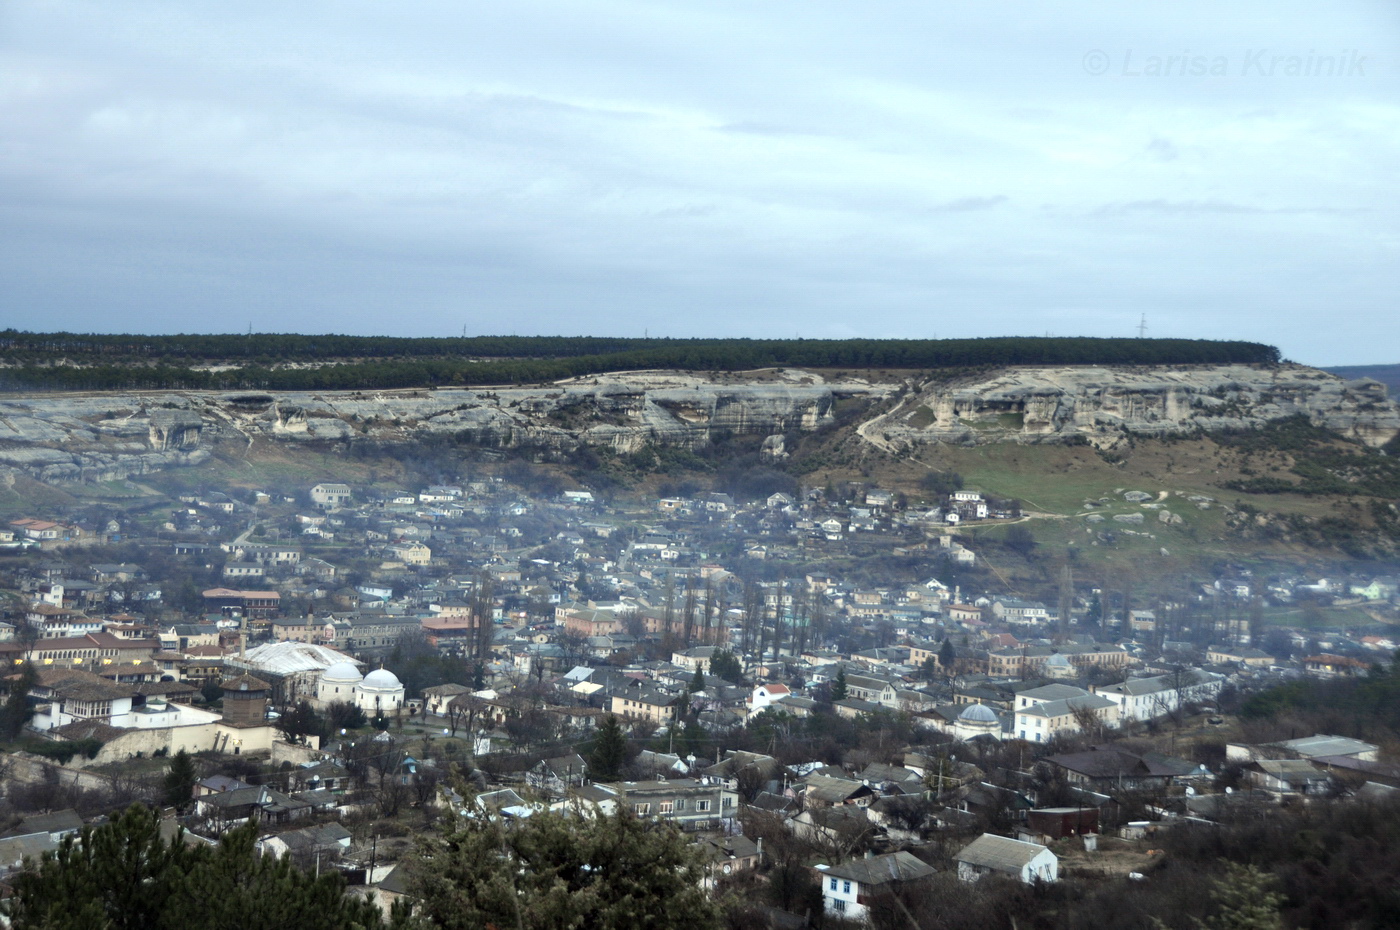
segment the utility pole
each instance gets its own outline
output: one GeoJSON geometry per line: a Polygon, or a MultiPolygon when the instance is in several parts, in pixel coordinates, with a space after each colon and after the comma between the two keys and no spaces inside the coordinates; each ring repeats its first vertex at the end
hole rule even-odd
{"type": "Polygon", "coordinates": [[[1148,327],[1146,321],[1145,313],[1143,313],[1137,328],[1138,332],[1138,338],[1144,338],[1148,327]]]}

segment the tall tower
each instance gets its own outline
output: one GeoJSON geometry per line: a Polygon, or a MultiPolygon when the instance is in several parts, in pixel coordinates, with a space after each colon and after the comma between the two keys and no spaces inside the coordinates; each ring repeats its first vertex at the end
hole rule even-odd
{"type": "Polygon", "coordinates": [[[266,724],[266,711],[271,688],[269,684],[246,673],[222,683],[224,695],[223,712],[223,721],[234,726],[262,726],[266,724]]]}

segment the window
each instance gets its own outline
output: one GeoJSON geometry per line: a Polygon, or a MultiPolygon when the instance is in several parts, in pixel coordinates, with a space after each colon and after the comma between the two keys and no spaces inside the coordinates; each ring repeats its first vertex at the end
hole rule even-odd
{"type": "Polygon", "coordinates": [[[840,899],[833,900],[833,909],[839,912],[845,912],[847,908],[847,902],[840,899]]]}
{"type": "Polygon", "coordinates": [[[851,893],[851,881],[844,881],[843,884],[842,893],[848,895],[851,893]]]}
{"type": "Polygon", "coordinates": [[[711,802],[707,800],[696,800],[695,810],[698,812],[709,812],[711,802]]]}
{"type": "Polygon", "coordinates": [[[836,891],[838,886],[838,880],[834,877],[830,879],[830,884],[829,886],[831,891],[836,891]]]}
{"type": "Polygon", "coordinates": [[[661,814],[669,814],[673,812],[673,802],[669,801],[659,802],[659,808],[658,812],[661,814]]]}
{"type": "Polygon", "coordinates": [[[674,808],[678,813],[686,810],[686,799],[677,799],[674,803],[674,808]]]}
{"type": "Polygon", "coordinates": [[[650,813],[650,803],[640,803],[635,806],[635,813],[639,816],[644,816],[650,813]]]}

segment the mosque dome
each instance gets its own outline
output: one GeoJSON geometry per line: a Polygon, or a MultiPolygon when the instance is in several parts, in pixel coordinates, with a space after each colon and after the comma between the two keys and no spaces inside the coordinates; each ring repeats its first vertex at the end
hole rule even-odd
{"type": "Polygon", "coordinates": [[[321,682],[344,683],[355,684],[360,682],[363,677],[352,662],[339,662],[328,667],[321,676],[321,682]]]}
{"type": "Polygon", "coordinates": [[[958,715],[958,722],[966,724],[994,724],[998,722],[998,718],[996,712],[985,704],[975,703],[970,705],[958,715]]]}
{"type": "Polygon", "coordinates": [[[400,681],[392,672],[382,668],[369,672],[363,679],[361,683],[361,690],[373,690],[390,692],[403,690],[403,686],[400,681]]]}

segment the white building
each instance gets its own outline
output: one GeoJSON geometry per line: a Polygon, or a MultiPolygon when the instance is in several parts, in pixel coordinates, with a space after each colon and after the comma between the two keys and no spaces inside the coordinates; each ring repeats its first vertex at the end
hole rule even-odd
{"type": "Polygon", "coordinates": [[[1014,877],[1027,884],[1033,884],[1038,881],[1053,882],[1057,881],[1058,859],[1046,846],[989,834],[984,834],[953,857],[958,863],[958,878],[965,882],[975,882],[985,874],[998,873],[1014,877]]]}
{"type": "Polygon", "coordinates": [[[901,852],[856,859],[837,866],[816,865],[826,913],[848,920],[863,920],[868,916],[870,899],[883,888],[925,880],[935,873],[934,869],[908,852],[901,852]]]}
{"type": "Polygon", "coordinates": [[[981,703],[968,704],[946,728],[955,738],[966,741],[981,737],[988,737],[998,740],[1002,739],[1002,726],[999,716],[993,708],[981,703]]]}
{"type": "Polygon", "coordinates": [[[767,683],[756,686],[749,701],[749,715],[751,719],[773,704],[791,696],[791,690],[785,685],[773,683],[767,683]]]}
{"type": "Polygon", "coordinates": [[[309,495],[313,504],[325,509],[333,509],[349,503],[353,494],[349,486],[341,483],[321,483],[311,487],[309,495]]]}
{"type": "Polygon", "coordinates": [[[354,664],[343,661],[323,671],[317,686],[317,701],[323,707],[337,701],[356,705],[369,716],[394,716],[404,707],[405,688],[393,673],[383,669],[374,670],[362,676],[354,664]]]}
{"type": "Polygon", "coordinates": [[[1186,703],[1212,699],[1218,694],[1225,680],[1223,675],[1196,669],[1183,669],[1166,675],[1141,678],[1131,678],[1119,683],[1096,687],[1094,693],[1119,704],[1119,717],[1121,721],[1153,719],[1171,713],[1186,703]]]}

